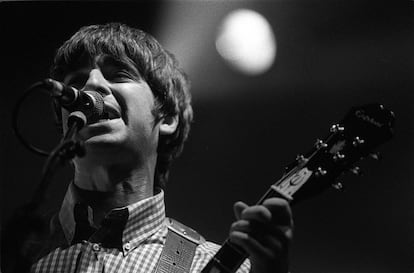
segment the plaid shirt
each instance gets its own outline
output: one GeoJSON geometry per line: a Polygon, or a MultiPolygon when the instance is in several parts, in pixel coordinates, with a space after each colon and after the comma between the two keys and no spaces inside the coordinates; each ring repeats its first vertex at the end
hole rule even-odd
{"type": "MultiPolygon", "coordinates": [[[[59,217],[55,217],[55,222],[52,234],[49,238],[49,244],[45,244],[43,254],[39,254],[41,258],[32,265],[31,272],[74,272],[121,272],[125,273],[134,272],[153,272],[155,268],[165,242],[168,229],[165,220],[164,195],[163,191],[149,198],[140,201],[124,208],[112,210],[104,219],[99,230],[90,226],[92,212],[90,207],[82,207],[76,200],[76,194],[71,184],[66,195],[59,213],[59,217]]],[[[200,272],[207,263],[214,256],[220,245],[204,241],[197,246],[190,272],[200,272]]],[[[250,263],[247,259],[237,273],[249,273],[250,263]]]]}

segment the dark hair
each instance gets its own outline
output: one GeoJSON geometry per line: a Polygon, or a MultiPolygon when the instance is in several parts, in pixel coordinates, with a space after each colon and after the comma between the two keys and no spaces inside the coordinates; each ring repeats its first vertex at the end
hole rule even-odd
{"type": "Polygon", "coordinates": [[[65,75],[79,67],[85,59],[92,60],[97,56],[105,54],[133,63],[142,77],[150,87],[156,99],[154,114],[156,122],[165,117],[178,115],[179,120],[178,126],[175,134],[160,137],[158,147],[158,154],[154,180],[154,185],[164,188],[168,178],[169,168],[172,162],[181,152],[188,135],[193,115],[191,104],[191,96],[189,92],[189,83],[187,77],[180,67],[174,56],[163,48],[155,38],[141,30],[118,23],[110,23],[103,25],[94,25],[83,27],[61,46],[57,51],[51,71],[51,77],[62,82],[65,75]]]}

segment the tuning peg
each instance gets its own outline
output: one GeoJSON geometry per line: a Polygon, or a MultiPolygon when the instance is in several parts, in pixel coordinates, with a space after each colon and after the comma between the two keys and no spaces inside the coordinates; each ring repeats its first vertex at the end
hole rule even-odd
{"type": "Polygon", "coordinates": [[[303,163],[305,161],[305,157],[302,155],[300,154],[296,156],[296,161],[299,163],[303,163]]]}
{"type": "Polygon", "coordinates": [[[337,190],[341,191],[344,190],[344,187],[342,183],[340,182],[338,182],[333,184],[332,183],[332,187],[337,190]]]}
{"type": "Polygon", "coordinates": [[[337,161],[345,158],[345,155],[338,152],[336,153],[335,153],[333,157],[334,161],[337,161]]]}
{"type": "Polygon", "coordinates": [[[370,152],[369,157],[375,160],[380,160],[381,158],[381,154],[378,152],[373,152],[375,153],[371,153],[370,152]]]}
{"type": "Polygon", "coordinates": [[[354,147],[356,147],[365,143],[365,140],[360,138],[361,137],[356,136],[353,141],[352,143],[354,147]]]}
{"type": "Polygon", "coordinates": [[[315,172],[315,175],[319,177],[319,176],[323,176],[327,174],[327,171],[323,169],[320,167],[318,167],[315,172]]]}
{"type": "Polygon", "coordinates": [[[326,143],[319,139],[317,139],[317,141],[315,143],[315,147],[318,149],[322,148],[326,148],[328,145],[326,143]]]}
{"type": "Polygon", "coordinates": [[[349,171],[355,175],[362,175],[362,173],[359,167],[357,166],[354,167],[349,170],[349,171]]]}
{"type": "Polygon", "coordinates": [[[330,131],[334,133],[340,132],[344,131],[345,128],[344,127],[339,125],[340,124],[335,124],[331,126],[330,131]]]}
{"type": "Polygon", "coordinates": [[[296,161],[298,166],[302,166],[306,165],[306,164],[308,161],[308,159],[302,155],[300,154],[296,156],[296,161]]]}

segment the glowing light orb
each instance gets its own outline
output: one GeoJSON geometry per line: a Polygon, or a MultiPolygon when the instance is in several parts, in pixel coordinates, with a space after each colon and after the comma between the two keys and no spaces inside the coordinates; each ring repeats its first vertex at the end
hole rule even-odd
{"type": "Polygon", "coordinates": [[[228,14],[224,19],[219,29],[216,41],[216,48],[218,52],[232,67],[241,72],[250,75],[256,75],[266,72],[272,65],[276,56],[276,40],[271,27],[267,20],[260,14],[252,10],[243,9],[239,9],[228,14]]]}

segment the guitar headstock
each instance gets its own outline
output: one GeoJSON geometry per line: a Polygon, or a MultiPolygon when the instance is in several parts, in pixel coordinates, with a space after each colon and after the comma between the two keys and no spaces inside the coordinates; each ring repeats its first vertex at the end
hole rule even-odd
{"type": "MultiPolygon", "coordinates": [[[[354,167],[355,163],[370,155],[376,147],[390,139],[393,135],[394,114],[379,104],[370,104],[359,107],[355,107],[350,110],[343,120],[331,127],[329,136],[324,139],[317,140],[311,151],[306,154],[298,156],[295,162],[289,166],[285,175],[277,182],[273,186],[278,192],[282,193],[288,197],[293,197],[294,203],[316,194],[330,186],[341,187],[340,184],[335,184],[335,179],[343,173],[350,170],[355,173],[359,172],[358,167],[354,167]]],[[[375,158],[375,153],[371,155],[375,158]]]]}

